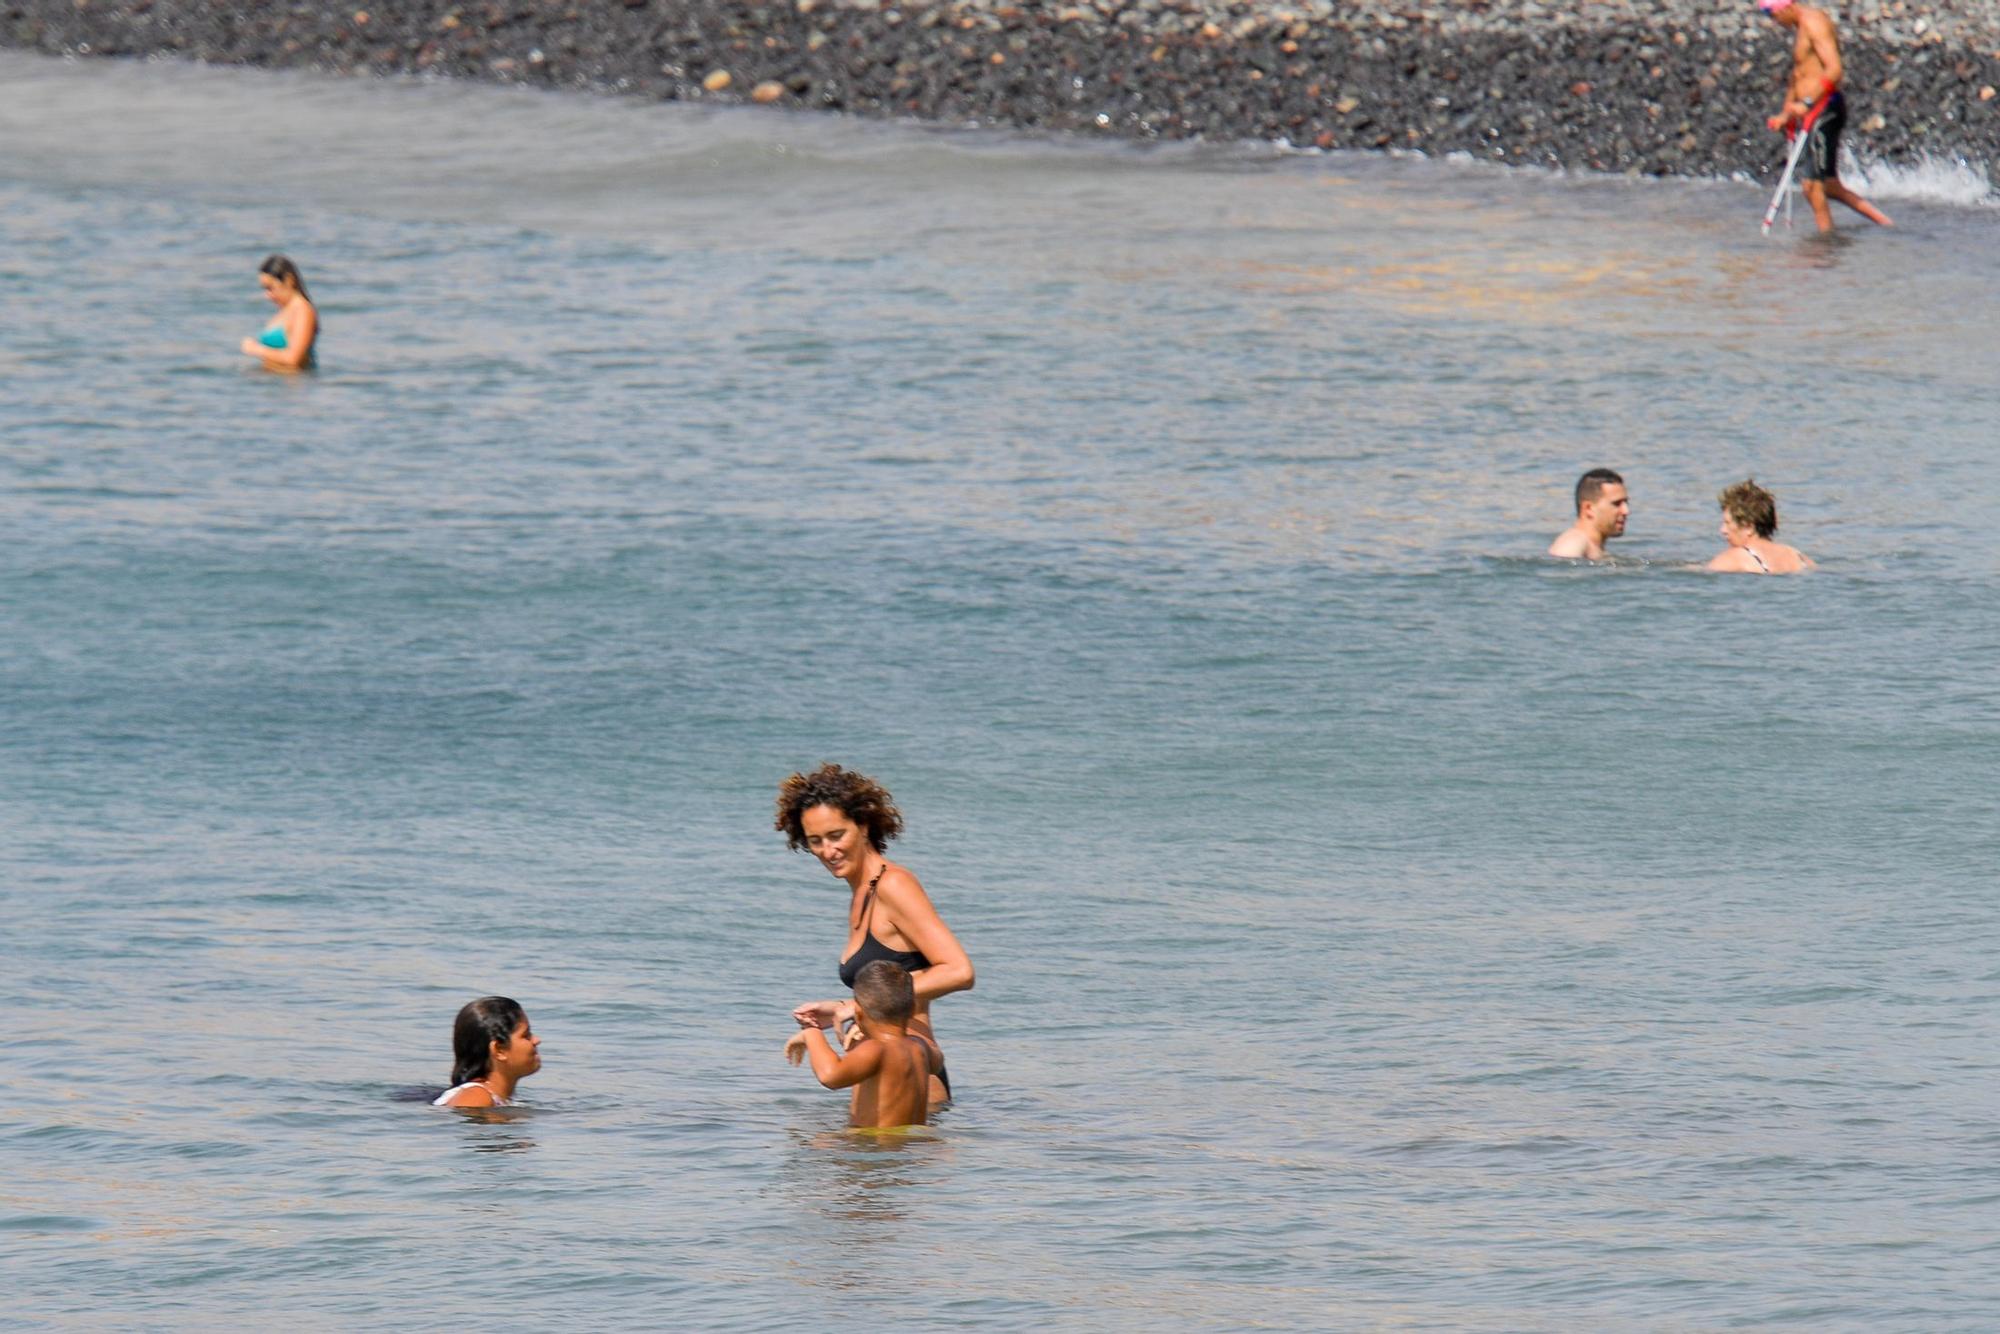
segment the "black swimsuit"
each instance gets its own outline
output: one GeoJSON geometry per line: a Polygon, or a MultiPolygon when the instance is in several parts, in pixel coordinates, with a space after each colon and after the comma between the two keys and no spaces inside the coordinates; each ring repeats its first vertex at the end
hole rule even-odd
{"type": "Polygon", "coordinates": [[[860,970],[870,963],[880,961],[892,962],[911,972],[930,967],[929,960],[919,951],[897,951],[889,948],[868,932],[855,952],[840,964],[839,975],[842,984],[851,990],[860,970]]]}
{"type": "MultiPolygon", "coordinates": [[[[838,972],[841,983],[851,990],[861,969],[872,962],[883,961],[893,962],[911,973],[930,967],[931,963],[920,950],[892,950],[874,936],[871,929],[864,926],[864,939],[851,956],[841,961],[838,972]]],[[[862,909],[862,921],[866,923],[871,919],[875,885],[871,882],[862,909]]],[[[942,1065],[942,1056],[938,1077],[946,1093],[950,1095],[950,1080],[942,1065]]]]}
{"type": "Polygon", "coordinates": [[[1841,135],[1844,128],[1846,107],[1844,95],[1837,90],[1826,95],[1828,101],[1808,132],[1805,159],[1801,165],[1801,180],[1837,180],[1837,156],[1841,135]]]}

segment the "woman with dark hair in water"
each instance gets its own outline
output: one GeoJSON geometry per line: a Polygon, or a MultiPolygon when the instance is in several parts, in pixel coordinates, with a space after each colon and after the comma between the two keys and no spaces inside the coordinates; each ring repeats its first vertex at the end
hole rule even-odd
{"type": "MultiPolygon", "coordinates": [[[[849,989],[863,966],[882,958],[909,970],[915,990],[915,1008],[908,1031],[936,1048],[929,1007],[936,998],[974,986],[974,970],[965,952],[937,912],[915,875],[885,858],[886,844],[902,832],[902,818],[888,792],[873,780],[829,763],[809,774],[795,773],[780,786],[775,825],[793,850],[807,850],[849,888],[846,941],[840,957],[839,977],[849,989]]],[[[793,1015],[802,1024],[836,1028],[854,1019],[853,1000],[821,1000],[799,1005],[793,1015]]],[[[950,1097],[949,1077],[942,1072],[932,1077],[931,1102],[936,1106],[950,1097]]],[[[786,1045],[804,1045],[803,1033],[786,1045]]]]}
{"type": "Polygon", "coordinates": [[[318,324],[316,311],[297,266],[284,255],[272,254],[260,265],[259,280],[266,298],[279,307],[279,315],[258,336],[245,338],[240,346],[245,354],[259,359],[269,369],[296,370],[313,366],[318,324]]]}
{"type": "Polygon", "coordinates": [[[432,1105],[464,1108],[509,1107],[517,1082],[540,1069],[539,1044],[520,1005],[510,998],[490,996],[466,1004],[457,1015],[453,1032],[454,1060],[451,1085],[432,1105]]]}

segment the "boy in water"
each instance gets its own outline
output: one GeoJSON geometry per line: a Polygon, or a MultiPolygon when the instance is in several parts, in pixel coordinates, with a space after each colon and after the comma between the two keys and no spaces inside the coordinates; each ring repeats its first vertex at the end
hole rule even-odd
{"type": "MultiPolygon", "coordinates": [[[[906,1031],[916,1003],[910,973],[894,962],[879,959],[861,968],[853,985],[856,1020],[863,1036],[842,1057],[810,1019],[801,1022],[805,1039],[803,1054],[809,1057],[814,1074],[827,1089],[853,1088],[849,1125],[854,1127],[881,1128],[926,1124],[928,1114],[930,1077],[943,1067],[938,1048],[906,1031]]],[[[801,1054],[794,1048],[791,1059],[797,1064],[801,1054]]]]}

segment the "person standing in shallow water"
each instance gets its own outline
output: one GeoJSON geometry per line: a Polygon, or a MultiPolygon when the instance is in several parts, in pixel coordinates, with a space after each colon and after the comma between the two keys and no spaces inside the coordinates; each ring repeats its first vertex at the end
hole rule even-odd
{"type": "Polygon", "coordinates": [[[1625,485],[1620,475],[1606,467],[1587,471],[1578,481],[1574,491],[1576,519],[1570,528],[1559,534],[1546,553],[1556,558],[1597,560],[1606,557],[1606,541],[1623,534],[1630,507],[1625,485]]]}
{"type": "Polygon", "coordinates": [[[1722,511],[1720,534],[1729,545],[1705,566],[1710,571],[1764,574],[1790,574],[1815,568],[1814,562],[1794,548],[1774,541],[1778,525],[1774,496],[1750,479],[1727,488],[1718,496],[1722,511]]]}
{"type": "Polygon", "coordinates": [[[1771,129],[1797,128],[1808,137],[1799,165],[1800,183],[1822,234],[1833,229],[1829,200],[1837,201],[1879,225],[1893,226],[1889,218],[1838,180],[1837,155],[1846,116],[1846,101],[1841,88],[1844,72],[1833,21],[1825,11],[1791,0],[1758,0],[1758,8],[1794,35],[1793,63],[1787,82],[1787,98],[1778,115],[1770,119],[1771,129]]]}
{"type": "Polygon", "coordinates": [[[280,308],[277,317],[259,335],[241,340],[242,353],[260,360],[268,369],[294,371],[313,367],[318,324],[316,309],[295,264],[284,255],[272,254],[260,265],[259,282],[267,299],[280,308]]]}
{"type": "MultiPolygon", "coordinates": [[[[777,798],[775,829],[784,835],[791,850],[809,850],[832,875],[844,881],[850,891],[846,938],[838,969],[841,983],[851,989],[862,968],[878,959],[894,962],[910,972],[915,1002],[907,1032],[937,1048],[929,1007],[940,996],[973,988],[975,977],[971,962],[913,874],[885,858],[886,844],[902,832],[902,818],[887,790],[865,776],[828,763],[809,774],[795,773],[782,784],[777,798]]],[[[855,1018],[852,1000],[818,1000],[798,1005],[792,1015],[802,1026],[837,1029],[855,1018]]],[[[940,1051],[938,1074],[931,1076],[929,1102],[934,1108],[950,1098],[950,1082],[940,1051]]],[[[802,1032],[786,1043],[787,1056],[795,1059],[807,1040],[802,1032]]]]}
{"type": "Polygon", "coordinates": [[[910,974],[892,961],[877,959],[858,970],[853,987],[856,1021],[863,1035],[843,1057],[833,1049],[813,1019],[802,1020],[804,1048],[816,1078],[828,1089],[852,1088],[849,1125],[858,1128],[891,1128],[925,1124],[928,1118],[930,1082],[943,1065],[937,1046],[906,1031],[915,1006],[910,974]]]}

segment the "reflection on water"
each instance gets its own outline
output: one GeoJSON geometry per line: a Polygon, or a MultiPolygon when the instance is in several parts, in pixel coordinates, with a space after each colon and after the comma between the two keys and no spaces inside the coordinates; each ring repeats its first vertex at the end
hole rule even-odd
{"type": "MultiPolygon", "coordinates": [[[[1803,269],[1828,272],[1836,270],[1846,257],[1863,243],[1851,221],[1847,227],[1824,233],[1813,231],[1803,239],[1797,251],[1797,266],[1803,269]]],[[[1809,229],[1814,226],[1808,212],[1806,225],[1809,229]]]]}
{"type": "Polygon", "coordinates": [[[531,1110],[517,1107],[449,1107],[434,1109],[464,1121],[487,1127],[521,1127],[516,1133],[503,1135],[489,1134],[470,1136],[464,1141],[466,1148],[478,1153],[502,1153],[522,1151],[534,1147],[534,1140],[526,1135],[527,1124],[533,1117],[531,1110]]]}
{"type": "Polygon", "coordinates": [[[788,1134],[790,1146],[781,1176],[780,1195],[794,1205],[835,1221],[878,1222],[903,1220],[909,1212],[908,1192],[933,1188],[954,1160],[951,1141],[933,1127],[812,1131],[794,1127],[788,1134]]]}

